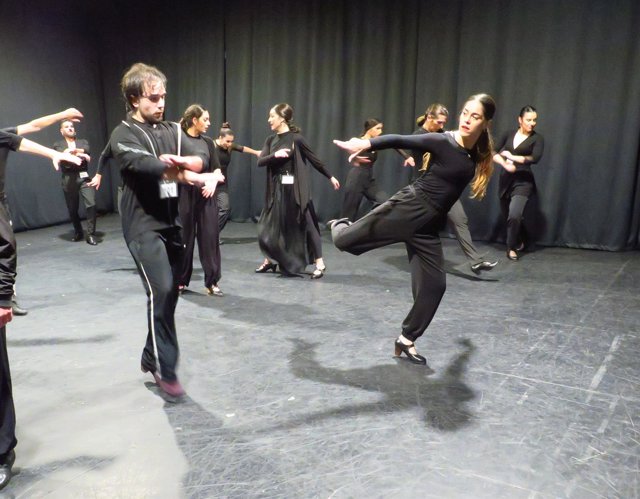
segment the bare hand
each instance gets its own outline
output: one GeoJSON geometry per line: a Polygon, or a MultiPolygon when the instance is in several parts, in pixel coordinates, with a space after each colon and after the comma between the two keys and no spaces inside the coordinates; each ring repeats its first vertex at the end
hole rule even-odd
{"type": "Polygon", "coordinates": [[[330,177],[332,178],[330,180],[334,188],[334,190],[338,190],[340,188],[340,184],[338,180],[334,177],[330,177]]]}
{"type": "Polygon", "coordinates": [[[363,156],[357,156],[362,152],[361,150],[356,152],[349,156],[348,161],[356,166],[358,166],[362,164],[367,164],[371,163],[371,162],[370,158],[363,156]]]}
{"type": "Polygon", "coordinates": [[[215,194],[216,189],[217,185],[217,182],[206,181],[204,185],[201,190],[203,198],[210,198],[214,196],[215,194]]]}
{"type": "Polygon", "coordinates": [[[64,161],[69,162],[76,165],[76,166],[80,166],[82,162],[81,158],[80,158],[69,153],[62,152],[57,152],[52,158],[53,165],[56,171],[59,170],[59,165],[60,161],[64,161]]]}
{"type": "Polygon", "coordinates": [[[339,147],[346,150],[351,153],[359,152],[370,148],[370,141],[368,140],[356,138],[352,138],[348,141],[344,141],[336,140],[332,141],[339,147]]]}
{"type": "Polygon", "coordinates": [[[287,148],[277,150],[274,154],[274,156],[278,158],[288,158],[290,153],[291,149],[287,148]]]}
{"type": "Polygon", "coordinates": [[[13,317],[12,309],[13,308],[10,307],[6,308],[0,308],[0,327],[4,327],[7,323],[11,321],[13,317]]]}
{"type": "Polygon", "coordinates": [[[410,157],[404,160],[403,166],[408,167],[415,167],[415,161],[413,157],[410,157]]]}
{"type": "Polygon", "coordinates": [[[182,166],[184,162],[180,156],[173,154],[161,154],[158,159],[169,166],[182,166]]]}
{"type": "Polygon", "coordinates": [[[86,184],[90,187],[95,187],[97,191],[98,190],[99,190],[101,183],[101,179],[102,175],[101,174],[97,174],[86,184]]]}
{"type": "Polygon", "coordinates": [[[516,171],[516,167],[513,162],[509,159],[508,159],[504,161],[504,165],[502,165],[505,170],[511,173],[513,173],[516,171]]]}
{"type": "Polygon", "coordinates": [[[78,110],[74,108],[69,108],[62,112],[63,118],[63,120],[70,120],[74,122],[78,122],[83,118],[83,114],[78,110]]]}

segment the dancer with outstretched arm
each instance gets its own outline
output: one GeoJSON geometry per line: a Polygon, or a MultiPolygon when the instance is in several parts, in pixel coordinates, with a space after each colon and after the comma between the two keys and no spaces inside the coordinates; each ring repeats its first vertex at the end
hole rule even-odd
{"type": "Polygon", "coordinates": [[[493,150],[489,126],[495,112],[495,102],[488,94],[478,94],[470,97],[464,104],[459,117],[459,126],[455,132],[429,133],[421,135],[387,135],[368,140],[352,139],[346,142],[334,141],[338,146],[351,152],[372,149],[403,148],[431,152],[431,166],[420,178],[394,195],[387,201],[353,224],[344,218],[331,223],[333,242],[338,249],[357,255],[381,247],[400,242],[405,243],[410,264],[414,304],[403,322],[400,336],[395,341],[395,355],[400,356],[403,352],[412,363],[427,365],[426,358],[416,352],[414,343],[428,327],[436,312],[446,288],[446,276],[443,266],[443,255],[439,232],[446,220],[447,214],[471,180],[472,198],[483,199],[493,170],[492,158],[493,150]]]}

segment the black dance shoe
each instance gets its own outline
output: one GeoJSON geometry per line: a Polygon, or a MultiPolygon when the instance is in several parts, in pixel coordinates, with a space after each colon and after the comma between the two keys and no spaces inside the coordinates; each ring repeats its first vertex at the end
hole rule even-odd
{"type": "Polygon", "coordinates": [[[269,271],[271,271],[275,273],[277,269],[277,265],[276,263],[268,262],[269,263],[264,263],[257,268],[255,269],[255,273],[265,273],[269,271]]]}
{"type": "Polygon", "coordinates": [[[319,279],[323,277],[326,270],[326,266],[325,266],[322,268],[320,268],[316,266],[315,270],[312,273],[310,277],[312,279],[319,279]]]}
{"type": "Polygon", "coordinates": [[[93,246],[97,245],[98,243],[96,239],[93,234],[88,234],[86,237],[86,243],[93,246]]]}
{"type": "Polygon", "coordinates": [[[72,243],[73,242],[78,242],[84,239],[84,235],[83,232],[77,232],[73,234],[75,235],[71,238],[72,243]]]}
{"type": "Polygon", "coordinates": [[[471,268],[473,272],[478,272],[482,270],[490,270],[494,268],[498,263],[497,259],[496,261],[482,261],[471,265],[471,268]]]}
{"type": "Polygon", "coordinates": [[[414,347],[414,343],[407,345],[396,339],[395,344],[395,356],[400,357],[402,352],[407,356],[409,361],[416,364],[425,365],[427,364],[426,358],[418,354],[414,354],[410,352],[410,348],[414,347]]]}
{"type": "Polygon", "coordinates": [[[15,461],[15,451],[12,449],[4,458],[0,463],[0,490],[6,487],[9,483],[13,475],[12,470],[13,465],[15,461]]]}
{"type": "Polygon", "coordinates": [[[17,298],[15,294],[12,297],[11,304],[12,312],[14,316],[24,316],[28,314],[28,310],[20,306],[17,302],[17,298]]]}

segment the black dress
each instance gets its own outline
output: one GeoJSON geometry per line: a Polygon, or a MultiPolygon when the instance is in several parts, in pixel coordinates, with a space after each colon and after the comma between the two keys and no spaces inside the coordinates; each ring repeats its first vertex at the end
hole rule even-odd
{"type": "Polygon", "coordinates": [[[311,150],[305,138],[298,133],[289,131],[281,134],[275,134],[267,138],[258,161],[258,167],[267,167],[267,183],[265,205],[258,224],[258,240],[261,251],[270,261],[278,263],[285,274],[296,274],[304,271],[306,265],[321,257],[321,249],[318,223],[311,197],[310,173],[307,163],[330,180],[332,177],[318,157],[311,150]],[[279,149],[290,149],[289,157],[279,158],[274,155],[279,149]],[[283,183],[283,178],[289,178],[293,176],[293,183],[283,183]]]}

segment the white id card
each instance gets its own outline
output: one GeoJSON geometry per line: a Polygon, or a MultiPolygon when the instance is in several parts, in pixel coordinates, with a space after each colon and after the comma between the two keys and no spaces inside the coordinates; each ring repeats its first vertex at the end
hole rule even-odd
{"type": "Polygon", "coordinates": [[[163,199],[174,198],[178,197],[178,190],[176,182],[159,182],[160,194],[160,198],[163,199]]]}
{"type": "Polygon", "coordinates": [[[87,178],[89,177],[88,172],[82,171],[80,172],[79,173],[79,177],[82,179],[87,178]]]}
{"type": "Polygon", "coordinates": [[[294,184],[294,176],[289,174],[283,174],[281,177],[281,181],[283,185],[287,184],[289,185],[294,184]]]}

